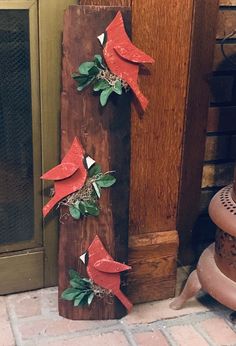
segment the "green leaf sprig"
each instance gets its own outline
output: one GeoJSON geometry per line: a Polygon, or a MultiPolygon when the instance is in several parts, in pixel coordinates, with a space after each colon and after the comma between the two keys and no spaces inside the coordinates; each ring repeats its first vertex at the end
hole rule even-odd
{"type": "Polygon", "coordinates": [[[127,83],[123,81],[117,76],[110,72],[103,62],[101,55],[95,55],[93,61],[85,62],[81,64],[76,72],[72,74],[72,78],[77,82],[77,90],[81,91],[89,85],[91,84],[93,87],[93,91],[100,92],[100,103],[102,106],[106,106],[109,96],[113,93],[120,95],[122,95],[123,90],[128,91],[129,87],[127,83]]]}
{"type": "Polygon", "coordinates": [[[69,212],[72,217],[77,220],[84,216],[97,216],[100,214],[99,201],[103,188],[108,188],[115,184],[116,178],[108,172],[103,173],[99,164],[95,164],[88,170],[88,178],[83,188],[80,190],[66,197],[60,204],[65,205],[69,207],[69,212]]]}
{"type": "Polygon", "coordinates": [[[70,269],[69,272],[70,283],[70,287],[63,291],[62,295],[61,293],[61,298],[68,301],[73,301],[73,305],[76,307],[83,306],[87,305],[90,306],[92,302],[95,295],[95,294],[93,286],[92,281],[86,278],[81,278],[79,274],[79,273],[74,270],[70,269]]]}

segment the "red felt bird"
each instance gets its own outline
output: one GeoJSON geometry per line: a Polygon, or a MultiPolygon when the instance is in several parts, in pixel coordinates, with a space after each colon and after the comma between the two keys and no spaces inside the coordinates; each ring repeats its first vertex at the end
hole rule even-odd
{"type": "MultiPolygon", "coordinates": [[[[119,11],[116,16],[106,29],[107,39],[103,52],[104,57],[108,67],[112,73],[116,75],[128,84],[136,96],[144,112],[148,104],[148,100],[141,92],[138,85],[138,81],[139,65],[146,63],[154,63],[154,59],[133,45],[128,36],[125,30],[124,24],[121,12],[119,11]]],[[[103,44],[104,34],[103,34],[98,37],[101,43],[103,44]]]]}
{"type": "Polygon", "coordinates": [[[55,192],[53,198],[44,206],[43,211],[44,218],[54,206],[62,199],[68,195],[82,188],[86,180],[87,176],[87,171],[84,165],[84,150],[77,138],[75,138],[73,142],[71,147],[63,159],[61,163],[44,174],[42,175],[41,179],[48,180],[54,180],[54,190],[55,192]]]}
{"type": "Polygon", "coordinates": [[[112,292],[122,303],[126,307],[129,312],[133,306],[132,304],[120,289],[120,273],[127,270],[131,269],[131,267],[122,263],[114,261],[112,257],[108,254],[103,245],[99,237],[96,236],[85,254],[79,257],[87,266],[87,272],[89,277],[95,284],[112,292]]]}

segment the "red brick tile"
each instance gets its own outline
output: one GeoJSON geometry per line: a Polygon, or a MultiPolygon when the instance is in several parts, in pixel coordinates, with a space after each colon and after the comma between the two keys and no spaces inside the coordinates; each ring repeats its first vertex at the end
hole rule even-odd
{"type": "Polygon", "coordinates": [[[3,320],[1,317],[0,326],[0,337],[1,337],[0,341],[0,345],[3,346],[14,346],[15,344],[14,337],[11,329],[10,322],[7,320],[3,320]]]}
{"type": "Polygon", "coordinates": [[[19,318],[23,317],[27,317],[36,316],[41,314],[41,304],[39,291],[27,293],[9,296],[8,300],[12,305],[14,309],[16,314],[19,318]]]}
{"type": "Polygon", "coordinates": [[[208,341],[207,343],[200,334],[190,325],[178,325],[180,326],[176,326],[169,328],[169,330],[174,340],[177,342],[178,346],[185,346],[189,345],[194,346],[209,346],[208,341]]]}
{"type": "Polygon", "coordinates": [[[133,335],[136,342],[138,346],[158,346],[167,346],[169,345],[164,335],[159,331],[155,331],[153,332],[146,332],[138,333],[133,335]]]}
{"type": "Polygon", "coordinates": [[[217,345],[227,345],[227,346],[236,344],[236,334],[228,325],[223,319],[217,318],[212,318],[204,321],[200,323],[201,328],[208,334],[213,341],[217,343],[217,345]]]}
{"type": "Polygon", "coordinates": [[[84,346],[82,345],[91,346],[129,346],[129,344],[124,335],[122,332],[115,331],[110,333],[94,335],[78,337],[74,338],[66,338],[62,340],[48,341],[49,342],[43,341],[42,341],[37,344],[39,346],[84,346]]]}
{"type": "Polygon", "coordinates": [[[8,319],[8,316],[6,306],[6,301],[4,297],[0,297],[0,317],[1,321],[3,319],[8,319]]]}
{"type": "Polygon", "coordinates": [[[36,337],[49,336],[58,336],[72,333],[77,332],[83,330],[88,330],[97,328],[100,322],[92,321],[73,321],[66,319],[60,319],[54,320],[45,318],[40,320],[34,321],[36,320],[30,321],[29,320],[20,323],[19,328],[20,334],[21,332],[22,339],[26,340],[27,339],[31,339],[36,337]]]}
{"type": "Polygon", "coordinates": [[[160,320],[172,318],[195,313],[208,311],[209,309],[201,304],[194,298],[186,303],[184,309],[180,310],[174,310],[170,309],[169,305],[172,300],[167,300],[136,305],[133,309],[130,314],[126,316],[123,320],[124,321],[129,324],[144,323],[149,323],[160,320]]]}

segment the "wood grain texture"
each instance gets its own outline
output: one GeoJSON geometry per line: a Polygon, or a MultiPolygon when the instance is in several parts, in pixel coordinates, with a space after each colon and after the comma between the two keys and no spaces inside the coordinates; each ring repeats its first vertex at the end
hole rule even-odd
{"type": "Polygon", "coordinates": [[[175,291],[176,271],[176,264],[178,245],[178,235],[176,231],[169,231],[167,232],[158,232],[139,235],[134,235],[129,238],[129,263],[133,268],[132,272],[128,273],[128,293],[134,303],[138,303],[155,300],[162,299],[173,296],[175,291]]]}
{"type": "MultiPolygon", "coordinates": [[[[235,11],[225,10],[220,10],[218,16],[217,31],[216,38],[218,39],[222,39],[227,35],[234,31],[236,27],[236,13],[235,11]]],[[[236,38],[236,33],[235,35],[231,37],[231,39],[236,38]]]]}
{"type": "MultiPolygon", "coordinates": [[[[59,271],[59,288],[60,294],[68,285],[68,269],[73,268],[83,275],[87,276],[85,266],[82,262],[78,263],[79,256],[86,251],[96,234],[100,237],[106,249],[115,260],[125,262],[127,256],[128,236],[128,210],[129,176],[130,116],[130,102],[128,96],[116,97],[103,108],[99,105],[99,97],[93,94],[90,88],[80,93],[77,92],[75,83],[71,77],[71,73],[76,70],[79,64],[92,58],[94,54],[102,54],[101,49],[97,36],[102,32],[115,16],[117,9],[112,7],[78,6],[70,6],[65,16],[63,45],[64,49],[62,81],[63,79],[61,127],[62,145],[62,158],[68,150],[74,137],[78,136],[87,153],[101,165],[104,172],[110,170],[115,170],[118,182],[110,189],[104,190],[100,202],[101,212],[99,217],[88,217],[78,221],[68,219],[60,228],[59,271]],[[88,19],[93,24],[88,26],[88,19]]],[[[59,300],[59,313],[71,319],[105,319],[121,317],[125,312],[123,307],[115,298],[109,302],[105,299],[95,299],[90,308],[79,309],[73,308],[71,303],[59,300]]],[[[122,10],[127,28],[130,28],[130,12],[128,8],[123,8],[122,10]]]]}
{"type": "MultiPolygon", "coordinates": [[[[39,33],[40,73],[41,116],[42,138],[42,172],[46,171],[58,164],[60,157],[60,142],[59,138],[60,130],[60,102],[61,80],[61,49],[64,11],[67,7],[75,2],[75,0],[59,0],[55,2],[54,0],[40,0],[38,4],[39,18],[39,33]]],[[[53,214],[44,221],[44,236],[43,234],[45,249],[45,286],[52,286],[57,284],[58,277],[57,272],[58,242],[58,221],[55,217],[55,213],[53,214]]],[[[44,194],[43,205],[48,201],[49,190],[52,185],[51,182],[43,182],[44,194]]]]}
{"type": "Polygon", "coordinates": [[[233,163],[220,163],[216,164],[205,164],[203,168],[202,187],[202,188],[217,187],[222,187],[231,183],[232,183],[233,179],[234,165],[233,163]]]}
{"type": "Polygon", "coordinates": [[[179,195],[177,229],[179,231],[180,241],[179,259],[185,264],[185,257],[186,249],[191,241],[191,231],[194,223],[198,215],[201,187],[202,168],[205,146],[205,131],[207,123],[207,118],[209,98],[209,84],[206,77],[211,73],[213,58],[215,39],[217,14],[218,10],[218,0],[194,1],[194,13],[191,42],[189,73],[187,86],[188,92],[186,100],[186,107],[184,123],[183,147],[183,151],[181,167],[181,178],[179,195]]]}
{"type": "Polygon", "coordinates": [[[207,133],[208,132],[229,132],[236,131],[236,107],[210,107],[208,113],[207,133]]]}
{"type": "Polygon", "coordinates": [[[192,1],[186,0],[177,3],[174,7],[161,0],[154,1],[156,2],[136,0],[132,6],[132,34],[134,44],[153,57],[157,62],[150,68],[150,72],[140,76],[140,84],[150,102],[149,106],[143,117],[139,116],[134,108],[132,112],[131,167],[130,225],[130,235],[156,232],[176,229],[176,214],[178,198],[178,188],[180,179],[181,147],[183,137],[184,117],[187,88],[189,56],[192,20],[192,1]],[[166,31],[166,22],[170,24],[166,31]]]}
{"type": "Polygon", "coordinates": [[[96,5],[109,6],[131,6],[131,0],[79,0],[79,2],[77,2],[81,5],[96,5]]]}

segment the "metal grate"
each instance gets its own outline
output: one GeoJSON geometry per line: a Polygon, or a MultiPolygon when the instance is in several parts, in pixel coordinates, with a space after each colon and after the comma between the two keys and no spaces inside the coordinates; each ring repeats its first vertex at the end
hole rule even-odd
{"type": "Polygon", "coordinates": [[[34,202],[33,189],[33,164],[32,131],[31,96],[30,73],[29,21],[28,11],[24,10],[0,10],[0,244],[11,243],[15,243],[20,241],[29,240],[33,237],[34,229],[34,213],[33,206],[34,202]]]}

